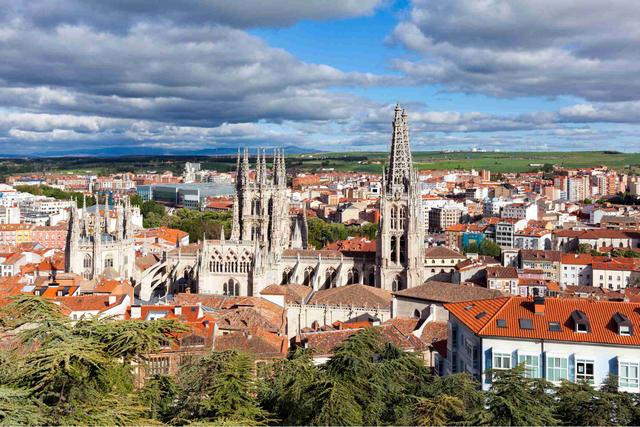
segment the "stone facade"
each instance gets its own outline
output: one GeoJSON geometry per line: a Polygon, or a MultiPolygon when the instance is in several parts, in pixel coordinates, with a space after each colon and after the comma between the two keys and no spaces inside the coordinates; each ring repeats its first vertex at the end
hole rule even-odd
{"type": "Polygon", "coordinates": [[[413,167],[408,130],[408,119],[405,111],[396,106],[392,129],[392,138],[389,164],[383,172],[383,184],[380,201],[380,220],[376,261],[379,272],[377,286],[390,291],[395,291],[421,285],[423,280],[424,225],[422,205],[417,172],[413,167]]]}
{"type": "Polygon", "coordinates": [[[130,205],[126,198],[124,204],[118,203],[112,211],[107,203],[101,211],[97,205],[94,213],[90,213],[84,208],[80,209],[76,207],[71,209],[65,256],[65,271],[81,275],[87,280],[101,275],[114,276],[114,278],[129,279],[134,275],[135,252],[133,238],[134,230],[133,217],[137,208],[130,205]],[[115,217],[115,221],[111,220],[115,217]]]}

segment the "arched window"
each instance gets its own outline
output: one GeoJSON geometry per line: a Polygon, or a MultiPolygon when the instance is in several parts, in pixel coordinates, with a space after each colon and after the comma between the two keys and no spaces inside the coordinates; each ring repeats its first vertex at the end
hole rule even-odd
{"type": "Polygon", "coordinates": [[[251,240],[259,240],[261,235],[260,231],[260,227],[256,224],[255,223],[252,227],[251,236],[251,240]]]}
{"type": "Polygon", "coordinates": [[[415,309],[413,313],[413,317],[419,319],[421,316],[421,314],[419,310],[417,309],[415,309]]]}
{"type": "Polygon", "coordinates": [[[396,206],[395,205],[391,207],[391,229],[396,229],[397,227],[398,215],[398,211],[396,206]]]}
{"type": "Polygon", "coordinates": [[[260,200],[257,198],[256,198],[252,200],[252,205],[251,214],[254,215],[260,215],[261,205],[260,200]]]}
{"type": "Polygon", "coordinates": [[[407,259],[406,254],[407,249],[406,246],[406,238],[404,235],[400,237],[400,246],[399,250],[400,258],[400,262],[401,264],[405,264],[407,259]]]}
{"type": "Polygon", "coordinates": [[[407,214],[407,210],[405,206],[402,206],[400,210],[399,218],[400,224],[399,228],[404,230],[406,228],[407,214]]]}
{"type": "Polygon", "coordinates": [[[310,286],[314,270],[313,267],[307,267],[304,271],[304,276],[303,285],[310,286]]]}
{"type": "Polygon", "coordinates": [[[240,290],[239,283],[233,279],[229,279],[228,282],[224,282],[223,287],[223,294],[226,296],[239,296],[240,292],[240,290]]]}
{"type": "Polygon", "coordinates": [[[348,275],[347,284],[355,284],[359,283],[359,273],[357,269],[356,268],[352,268],[348,271],[348,275]]]}
{"type": "Polygon", "coordinates": [[[329,267],[325,272],[325,280],[324,287],[329,288],[333,287],[335,284],[336,271],[333,267],[329,267]]]}
{"type": "Polygon", "coordinates": [[[402,289],[402,280],[400,276],[399,275],[395,277],[392,282],[392,291],[395,292],[402,289]]]}
{"type": "Polygon", "coordinates": [[[291,276],[292,272],[291,268],[287,268],[283,271],[282,276],[282,282],[281,284],[285,285],[290,283],[291,276]]]}
{"type": "Polygon", "coordinates": [[[104,268],[113,268],[114,264],[114,262],[112,256],[110,256],[110,255],[106,257],[104,261],[104,268]]]}
{"type": "Polygon", "coordinates": [[[375,276],[376,272],[375,271],[375,267],[371,267],[369,270],[369,279],[368,284],[374,286],[375,284],[375,276]]]}
{"type": "Polygon", "coordinates": [[[92,268],[93,262],[92,264],[92,259],[91,255],[87,254],[86,254],[83,261],[83,265],[85,269],[89,269],[92,268]]]}

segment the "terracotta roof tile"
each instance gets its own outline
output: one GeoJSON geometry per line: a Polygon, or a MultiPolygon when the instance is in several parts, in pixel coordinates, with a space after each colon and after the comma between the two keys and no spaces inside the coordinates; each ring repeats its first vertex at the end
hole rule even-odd
{"type": "Polygon", "coordinates": [[[570,299],[546,298],[544,305],[544,315],[535,315],[533,299],[521,297],[508,297],[491,300],[484,300],[465,303],[452,303],[444,305],[448,310],[475,333],[484,336],[488,336],[556,341],[580,342],[640,346],[640,304],[636,303],[597,301],[586,299],[570,299]],[[625,336],[618,334],[613,316],[618,312],[624,314],[633,324],[633,335],[625,336]],[[591,332],[585,333],[576,332],[571,314],[576,310],[582,311],[589,320],[591,332]],[[531,319],[533,329],[522,329],[519,325],[519,319],[531,319]],[[549,331],[549,322],[558,322],[560,331],[549,331]],[[504,319],[507,327],[498,327],[496,319],[504,319]],[[478,316],[483,312],[487,314],[478,316]]]}
{"type": "Polygon", "coordinates": [[[510,278],[517,279],[518,275],[517,269],[514,267],[492,266],[487,267],[487,279],[493,278],[510,279],[510,278]]]}
{"type": "Polygon", "coordinates": [[[424,253],[424,257],[429,259],[434,258],[447,259],[451,258],[458,259],[464,259],[467,257],[462,254],[452,249],[442,246],[434,246],[426,248],[424,253]]]}
{"type": "Polygon", "coordinates": [[[427,301],[444,302],[450,302],[467,301],[471,300],[495,298],[502,295],[501,291],[488,289],[483,287],[464,285],[458,285],[446,282],[429,281],[422,285],[415,287],[399,291],[393,294],[399,297],[407,297],[419,299],[427,301]]]}
{"type": "Polygon", "coordinates": [[[366,285],[356,284],[344,286],[316,291],[309,300],[308,304],[313,305],[322,305],[367,307],[386,308],[390,308],[391,298],[391,293],[385,290],[366,285]]]}

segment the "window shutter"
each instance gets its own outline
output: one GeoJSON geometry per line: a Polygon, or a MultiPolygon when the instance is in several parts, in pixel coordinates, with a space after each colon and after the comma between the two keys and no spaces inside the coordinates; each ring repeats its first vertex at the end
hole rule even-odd
{"type": "Polygon", "coordinates": [[[487,372],[492,369],[492,349],[490,348],[486,350],[485,350],[484,354],[485,362],[485,381],[487,384],[491,383],[491,376],[487,372]]]}

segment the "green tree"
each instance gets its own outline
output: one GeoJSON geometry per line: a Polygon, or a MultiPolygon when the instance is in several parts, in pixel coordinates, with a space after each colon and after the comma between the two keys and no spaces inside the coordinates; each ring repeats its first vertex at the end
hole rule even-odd
{"type": "Polygon", "coordinates": [[[478,254],[482,255],[496,257],[497,259],[501,254],[501,250],[500,246],[496,244],[493,240],[489,239],[484,239],[479,246],[478,254]]]}
{"type": "Polygon", "coordinates": [[[148,424],[149,420],[144,418],[147,411],[134,387],[133,365],[127,362],[136,358],[146,351],[152,351],[176,333],[185,330],[169,322],[156,325],[152,322],[95,320],[72,323],[59,310],[58,306],[39,297],[20,295],[0,310],[0,332],[10,332],[9,336],[18,338],[12,351],[0,351],[0,415],[6,423],[65,425],[117,425],[148,424]],[[17,411],[13,410],[17,398],[24,404],[17,411]]]}
{"type": "Polygon", "coordinates": [[[477,243],[478,242],[472,241],[470,244],[464,247],[464,254],[471,253],[477,254],[479,251],[479,247],[477,243]]]}
{"type": "Polygon", "coordinates": [[[424,426],[438,426],[451,425],[453,420],[460,419],[464,414],[464,404],[460,398],[442,394],[434,398],[419,398],[413,409],[414,411],[414,424],[424,426]]]}
{"type": "Polygon", "coordinates": [[[515,368],[509,370],[489,372],[493,377],[492,384],[485,401],[486,410],[477,415],[476,423],[486,425],[518,426],[525,425],[540,426],[557,424],[558,420],[552,414],[552,398],[542,390],[549,389],[550,386],[540,382],[541,380],[526,378],[524,374],[524,366],[520,365],[515,368]]]}
{"type": "Polygon", "coordinates": [[[140,399],[146,409],[145,416],[150,419],[158,420],[165,423],[169,422],[174,417],[175,402],[179,392],[178,386],[172,377],[161,375],[157,375],[146,382],[140,393],[140,399]]]}
{"type": "Polygon", "coordinates": [[[189,422],[203,422],[226,423],[237,425],[254,425],[268,422],[269,414],[261,408],[256,396],[257,389],[253,374],[253,361],[246,355],[235,351],[213,352],[199,359],[194,363],[187,365],[181,369],[178,378],[178,383],[180,391],[177,397],[177,406],[176,415],[172,422],[182,423],[189,422]]]}
{"type": "Polygon", "coordinates": [[[298,425],[306,423],[311,417],[308,395],[309,389],[318,379],[318,370],[314,365],[309,352],[298,349],[285,360],[278,361],[269,367],[267,374],[261,379],[259,398],[264,408],[275,416],[284,425],[298,425]]]}

